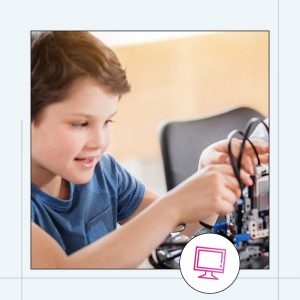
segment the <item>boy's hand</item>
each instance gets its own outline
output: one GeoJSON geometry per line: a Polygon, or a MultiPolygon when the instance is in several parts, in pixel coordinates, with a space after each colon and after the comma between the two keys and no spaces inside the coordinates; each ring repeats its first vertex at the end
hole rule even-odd
{"type": "MultiPolygon", "coordinates": [[[[202,153],[200,157],[199,164],[199,169],[211,164],[230,164],[230,161],[228,153],[228,140],[222,140],[207,147],[202,153]]],[[[257,165],[257,158],[253,149],[248,140],[245,144],[244,152],[242,160],[242,167],[249,175],[254,175],[254,166],[257,165]]],[[[256,148],[260,159],[261,163],[268,163],[269,159],[269,147],[268,143],[263,140],[259,139],[250,139],[256,148]]],[[[232,146],[233,156],[238,157],[242,141],[233,138],[232,142],[232,146]]]]}
{"type": "MultiPolygon", "coordinates": [[[[215,214],[227,214],[233,210],[233,206],[236,200],[240,198],[241,193],[238,182],[234,175],[232,167],[227,164],[212,164],[203,168],[168,193],[169,199],[177,207],[176,211],[179,212],[179,222],[184,223],[205,220],[215,214]]],[[[242,169],[241,174],[242,179],[249,185],[252,185],[252,181],[248,174],[242,169]]]]}

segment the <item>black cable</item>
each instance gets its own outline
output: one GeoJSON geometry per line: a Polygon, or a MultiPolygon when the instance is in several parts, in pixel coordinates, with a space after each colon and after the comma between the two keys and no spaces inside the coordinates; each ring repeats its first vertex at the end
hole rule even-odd
{"type": "Polygon", "coordinates": [[[240,154],[238,160],[238,167],[241,168],[242,155],[243,155],[246,139],[250,143],[255,152],[256,156],[258,160],[258,165],[260,165],[260,160],[256,149],[252,142],[250,141],[249,136],[254,125],[257,126],[261,123],[266,129],[269,135],[269,128],[267,124],[264,121],[257,118],[253,118],[249,120],[246,126],[246,128],[243,140],[240,151],[240,154]]]}
{"type": "Polygon", "coordinates": [[[257,149],[249,138],[249,134],[251,133],[251,127],[254,125],[258,125],[255,123],[259,123],[262,122],[268,129],[268,126],[261,120],[255,119],[257,118],[252,118],[247,124],[246,129],[244,134],[242,131],[236,130],[231,131],[228,136],[229,140],[228,147],[228,152],[230,160],[235,176],[238,180],[241,192],[241,194],[244,188],[244,184],[242,182],[240,175],[242,157],[243,157],[245,146],[246,141],[248,141],[252,148],[256,156],[259,165],[261,164],[257,149]],[[243,137],[242,143],[240,149],[240,151],[238,155],[238,159],[236,159],[232,152],[232,148],[231,145],[233,138],[238,134],[243,137]]]}
{"type": "Polygon", "coordinates": [[[183,249],[187,243],[188,242],[183,242],[185,243],[163,243],[155,249],[155,251],[156,261],[152,254],[148,257],[148,259],[150,263],[154,268],[159,269],[170,269],[170,267],[166,265],[166,262],[170,261],[181,255],[183,249]],[[166,252],[171,253],[175,251],[181,251],[168,257],[162,260],[158,252],[161,250],[166,251],[166,252]]]}
{"type": "Polygon", "coordinates": [[[205,228],[209,230],[212,230],[213,228],[213,226],[201,221],[198,222],[205,228]]]}
{"type": "Polygon", "coordinates": [[[181,252],[175,254],[168,257],[168,258],[161,260],[159,261],[164,264],[164,263],[174,259],[175,258],[180,256],[182,252],[183,248],[181,251],[181,252]]]}
{"type": "Polygon", "coordinates": [[[157,247],[157,248],[162,249],[165,247],[183,247],[188,243],[186,242],[175,243],[169,242],[164,242],[157,247]]]}
{"type": "Polygon", "coordinates": [[[165,264],[160,263],[159,259],[157,257],[157,261],[155,261],[155,258],[154,260],[152,253],[148,258],[149,261],[152,266],[156,269],[169,269],[171,268],[164,265],[165,264]]]}
{"type": "MultiPolygon", "coordinates": [[[[247,123],[245,133],[239,130],[234,130],[228,134],[229,141],[228,146],[228,152],[230,160],[235,176],[238,181],[240,187],[241,193],[241,198],[243,198],[243,190],[245,186],[242,181],[240,175],[241,166],[241,162],[244,151],[244,147],[247,140],[250,144],[256,156],[259,165],[261,164],[257,149],[256,148],[252,142],[248,137],[251,132],[252,126],[256,123],[262,123],[265,127],[269,134],[269,128],[263,120],[260,120],[256,118],[253,118],[247,123]],[[237,155],[238,159],[237,160],[233,154],[231,144],[233,139],[236,135],[240,135],[243,139],[239,154],[237,155]]],[[[198,222],[205,228],[209,230],[213,230],[213,226],[201,221],[198,222]]],[[[184,225],[186,224],[182,224],[180,225],[184,225]]]]}
{"type": "MultiPolygon", "coordinates": [[[[253,126],[256,126],[263,121],[256,118],[251,118],[248,122],[246,126],[245,133],[237,130],[232,131],[228,136],[229,140],[228,147],[228,152],[231,164],[235,175],[240,187],[241,195],[241,199],[245,201],[243,191],[245,186],[242,181],[241,178],[240,173],[242,166],[242,158],[244,153],[246,142],[248,141],[253,149],[255,154],[257,158],[258,165],[260,165],[260,160],[257,149],[256,148],[249,138],[253,126]],[[237,159],[233,154],[231,145],[233,137],[238,134],[243,137],[239,153],[237,157],[237,159]]],[[[238,208],[239,213],[243,214],[242,208],[238,208]]],[[[265,122],[263,126],[266,126],[265,122]]],[[[240,219],[240,222],[242,222],[242,219],[240,219]]]]}
{"type": "Polygon", "coordinates": [[[264,126],[266,129],[269,135],[269,127],[264,121],[263,119],[261,122],[264,126]]]}
{"type": "Polygon", "coordinates": [[[260,120],[256,118],[251,118],[248,122],[246,126],[246,128],[242,142],[241,146],[240,151],[237,162],[238,169],[240,170],[241,168],[242,157],[244,153],[245,144],[246,142],[249,138],[252,128],[255,124],[256,127],[260,122],[261,124],[261,120],[260,120]]]}
{"type": "Polygon", "coordinates": [[[259,156],[256,148],[250,139],[248,137],[247,141],[249,142],[253,149],[255,153],[258,163],[259,166],[261,164],[259,156]]]}
{"type": "Polygon", "coordinates": [[[228,153],[230,160],[231,165],[233,169],[234,173],[235,176],[238,181],[241,190],[241,192],[244,187],[242,181],[240,177],[240,169],[238,166],[236,158],[233,153],[232,148],[232,141],[235,136],[238,135],[244,136],[244,132],[238,130],[234,130],[230,132],[228,136],[229,141],[228,144],[228,153]]]}
{"type": "MultiPolygon", "coordinates": [[[[243,194],[244,184],[243,184],[240,176],[241,164],[246,142],[248,141],[253,149],[257,159],[258,165],[260,165],[260,161],[258,153],[256,148],[252,142],[249,138],[250,133],[253,126],[262,123],[269,135],[269,128],[265,122],[256,118],[253,118],[247,123],[245,133],[241,131],[237,130],[232,131],[228,136],[229,141],[228,144],[228,152],[230,160],[231,165],[233,169],[235,176],[238,181],[241,191],[241,199],[243,199],[243,194]],[[237,158],[233,155],[231,142],[236,135],[240,135],[242,138],[242,142],[239,153],[237,158]]],[[[149,257],[149,262],[156,268],[171,269],[165,263],[172,260],[175,258],[180,256],[182,251],[184,247],[187,243],[173,243],[167,242],[163,243],[155,249],[157,263],[151,254],[149,257]],[[158,253],[159,250],[168,251],[181,251],[164,259],[161,259],[158,253]],[[168,249],[169,246],[172,249],[168,249]]],[[[213,228],[213,226],[201,221],[198,222],[205,228],[211,231],[213,228]]],[[[180,232],[185,229],[186,225],[184,224],[179,224],[183,227],[176,232],[180,232]]],[[[231,240],[225,233],[221,232],[218,234],[220,234],[231,240]]]]}

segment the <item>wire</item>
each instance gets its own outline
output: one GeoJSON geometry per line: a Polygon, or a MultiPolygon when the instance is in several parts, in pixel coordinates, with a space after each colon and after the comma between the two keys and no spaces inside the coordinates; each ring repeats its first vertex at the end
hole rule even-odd
{"type": "Polygon", "coordinates": [[[253,149],[255,153],[257,160],[259,166],[261,163],[259,156],[259,155],[256,148],[250,139],[248,137],[247,141],[249,142],[253,149]]]}
{"type": "Polygon", "coordinates": [[[213,226],[201,221],[198,222],[205,228],[209,230],[212,230],[213,228],[213,226]]]}
{"type": "Polygon", "coordinates": [[[230,132],[228,136],[229,141],[228,144],[228,153],[230,160],[231,165],[233,169],[235,176],[238,181],[241,190],[241,192],[244,187],[242,181],[240,177],[240,168],[239,168],[235,157],[232,150],[232,142],[233,138],[237,135],[244,136],[244,132],[238,130],[234,130],[230,132]]]}
{"type": "MultiPolygon", "coordinates": [[[[241,166],[242,162],[242,158],[244,153],[245,147],[246,142],[249,142],[254,152],[257,159],[257,164],[260,165],[261,163],[258,152],[252,141],[248,138],[252,130],[253,126],[257,126],[261,122],[265,127],[269,134],[269,128],[263,120],[260,120],[256,118],[251,118],[248,122],[246,126],[245,133],[241,131],[237,130],[233,130],[233,131],[229,133],[228,137],[229,141],[228,146],[228,152],[230,160],[235,176],[237,179],[240,187],[241,193],[242,195],[242,192],[245,186],[242,181],[240,175],[241,166]],[[237,160],[232,151],[232,142],[233,138],[237,135],[239,135],[243,137],[242,142],[237,160]]],[[[243,194],[242,197],[243,199],[243,194]]]]}
{"type": "Polygon", "coordinates": [[[173,248],[179,247],[183,247],[188,243],[186,242],[175,243],[169,242],[165,242],[161,244],[156,248],[163,249],[165,247],[175,247],[173,248]]]}
{"type": "Polygon", "coordinates": [[[263,119],[261,122],[264,126],[266,129],[269,135],[269,127],[264,121],[263,119]]]}
{"type": "MultiPolygon", "coordinates": [[[[234,130],[228,134],[228,140],[229,138],[228,147],[228,153],[230,160],[231,165],[233,169],[235,177],[238,181],[240,187],[241,193],[241,199],[244,199],[243,193],[244,185],[241,179],[240,172],[242,165],[242,160],[245,149],[246,142],[249,142],[254,152],[257,159],[257,164],[260,165],[261,163],[258,153],[257,149],[253,143],[249,138],[253,127],[261,123],[263,124],[269,135],[269,128],[267,124],[262,120],[255,118],[250,119],[245,128],[246,128],[244,132],[238,130],[234,130]],[[237,156],[233,155],[232,147],[233,137],[239,136],[242,140],[240,150],[237,156]]],[[[152,254],[149,257],[149,262],[156,268],[164,269],[168,269],[172,268],[166,263],[180,256],[183,249],[188,242],[172,243],[174,242],[164,242],[156,248],[155,252],[156,260],[152,254]],[[162,259],[158,251],[165,251],[170,255],[162,259]],[[176,252],[173,254],[171,253],[176,252]]],[[[215,227],[213,226],[201,221],[198,222],[205,228],[211,231],[215,227]]],[[[227,238],[233,243],[233,238],[225,233],[221,232],[217,233],[227,238]]],[[[180,224],[177,226],[183,226],[175,232],[180,232],[185,229],[186,225],[184,224],[180,224]]]]}
{"type": "Polygon", "coordinates": [[[172,260],[181,255],[183,249],[187,243],[187,242],[176,243],[166,242],[159,245],[155,250],[155,252],[156,260],[152,254],[148,257],[149,261],[154,268],[159,269],[170,269],[171,267],[166,264],[168,262],[172,260]],[[157,253],[161,250],[167,252],[172,255],[170,255],[163,259],[161,258],[159,253],[157,253]],[[172,254],[170,253],[175,252],[177,253],[172,254]]]}
{"type": "Polygon", "coordinates": [[[251,131],[254,126],[258,126],[261,123],[265,128],[269,135],[269,126],[262,120],[257,118],[253,118],[249,120],[246,126],[246,128],[243,140],[241,147],[240,152],[238,159],[238,167],[240,170],[241,166],[242,156],[243,156],[246,139],[249,142],[253,149],[256,155],[258,161],[258,165],[261,165],[258,153],[256,148],[250,140],[249,137],[252,131],[251,131]]]}
{"type": "Polygon", "coordinates": [[[262,121],[257,118],[251,118],[248,122],[246,126],[246,128],[243,139],[241,146],[240,151],[237,162],[238,169],[240,170],[241,168],[242,157],[244,153],[245,145],[245,144],[249,137],[253,126],[257,126],[262,121]]]}

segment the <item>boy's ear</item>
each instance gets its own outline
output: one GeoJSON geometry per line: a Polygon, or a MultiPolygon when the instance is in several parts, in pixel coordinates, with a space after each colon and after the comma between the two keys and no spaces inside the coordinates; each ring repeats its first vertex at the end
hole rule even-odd
{"type": "Polygon", "coordinates": [[[38,127],[39,123],[39,121],[38,120],[34,120],[31,122],[31,126],[34,127],[38,127]]]}
{"type": "Polygon", "coordinates": [[[35,118],[31,120],[31,125],[35,127],[38,127],[40,124],[43,117],[43,114],[41,113],[39,114],[35,117],[35,118]]]}

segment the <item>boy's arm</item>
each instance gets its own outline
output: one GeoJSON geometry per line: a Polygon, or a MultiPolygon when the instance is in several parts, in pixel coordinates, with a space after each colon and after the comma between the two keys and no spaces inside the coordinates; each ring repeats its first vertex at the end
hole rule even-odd
{"type": "Polygon", "coordinates": [[[104,237],[68,256],[63,251],[57,243],[46,233],[36,225],[32,223],[32,268],[133,268],[138,266],[164,239],[167,234],[178,224],[183,223],[194,222],[200,219],[203,220],[209,216],[219,213],[228,213],[233,210],[233,205],[240,194],[237,181],[234,177],[233,172],[231,167],[227,165],[215,165],[206,167],[186,180],[164,196],[151,204],[134,218],[118,229],[108,234],[104,237]]]}
{"type": "Polygon", "coordinates": [[[136,218],[130,221],[125,225],[93,243],[68,256],[54,239],[38,226],[32,222],[32,268],[132,268],[136,268],[164,238],[167,232],[171,231],[177,219],[171,204],[169,208],[168,201],[161,201],[145,211],[136,218]]]}
{"type": "Polygon", "coordinates": [[[67,256],[64,251],[58,243],[47,233],[37,225],[34,223],[32,223],[31,230],[31,254],[32,268],[46,268],[44,269],[52,268],[57,269],[63,266],[67,256]]]}
{"type": "MultiPolygon", "coordinates": [[[[146,188],[144,196],[140,204],[134,213],[129,217],[120,223],[121,225],[124,224],[130,220],[140,213],[147,207],[152,203],[157,200],[159,196],[152,191],[146,188]]],[[[203,227],[198,223],[200,222],[196,222],[192,223],[186,224],[186,228],[182,231],[182,233],[190,237],[194,235],[199,229],[203,227]]],[[[214,214],[203,221],[208,224],[212,225],[216,223],[215,222],[218,216],[214,214]]],[[[181,226],[176,226],[170,231],[176,231],[176,230],[180,229],[181,226]]]]}
{"type": "Polygon", "coordinates": [[[131,215],[126,219],[119,223],[122,225],[132,219],[141,212],[147,207],[151,204],[156,200],[157,200],[159,196],[157,194],[150,190],[146,188],[145,187],[145,192],[142,200],[137,209],[136,209],[132,215],[131,215]]]}

